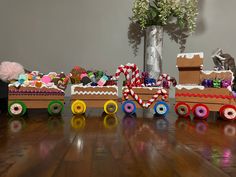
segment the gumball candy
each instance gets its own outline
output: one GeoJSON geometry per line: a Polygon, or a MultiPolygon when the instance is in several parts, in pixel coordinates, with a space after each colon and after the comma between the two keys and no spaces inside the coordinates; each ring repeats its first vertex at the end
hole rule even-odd
{"type": "Polygon", "coordinates": [[[226,88],[231,85],[231,80],[222,80],[221,82],[221,86],[222,88],[226,88]]]}
{"type": "Polygon", "coordinates": [[[213,87],[213,80],[209,79],[208,81],[207,79],[207,83],[208,87],[213,87]]]}
{"type": "Polygon", "coordinates": [[[220,88],[221,86],[221,80],[217,79],[213,80],[213,87],[216,88],[220,88]]]}
{"type": "Polygon", "coordinates": [[[204,79],[202,82],[202,85],[205,87],[213,87],[213,80],[208,79],[204,79]]]}
{"type": "Polygon", "coordinates": [[[201,84],[202,86],[207,87],[207,79],[204,79],[201,84]]]}

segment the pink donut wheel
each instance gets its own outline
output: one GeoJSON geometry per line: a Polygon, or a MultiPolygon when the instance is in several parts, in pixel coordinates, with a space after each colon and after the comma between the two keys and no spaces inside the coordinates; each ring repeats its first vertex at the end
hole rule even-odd
{"type": "Polygon", "coordinates": [[[198,118],[203,119],[207,119],[209,115],[209,109],[206,105],[202,104],[196,104],[195,106],[194,104],[192,111],[195,117],[198,118]]]}
{"type": "Polygon", "coordinates": [[[136,106],[134,102],[130,100],[126,100],[122,105],[122,109],[124,113],[125,112],[127,114],[134,114],[136,111],[136,106]]]}
{"type": "Polygon", "coordinates": [[[181,117],[185,118],[189,116],[191,111],[190,106],[184,102],[180,102],[176,104],[175,107],[175,111],[178,116],[181,117]]]}
{"type": "Polygon", "coordinates": [[[221,119],[222,118],[228,120],[235,120],[236,118],[236,110],[235,106],[231,105],[225,105],[221,107],[219,111],[221,119]]]}

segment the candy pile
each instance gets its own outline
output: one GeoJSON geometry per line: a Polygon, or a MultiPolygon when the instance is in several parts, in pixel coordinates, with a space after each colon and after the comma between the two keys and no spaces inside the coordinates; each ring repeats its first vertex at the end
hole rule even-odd
{"type": "Polygon", "coordinates": [[[158,79],[156,80],[155,78],[151,78],[147,72],[142,72],[140,76],[138,67],[134,64],[129,63],[125,65],[120,65],[117,70],[115,74],[112,79],[114,80],[118,80],[120,76],[121,72],[122,73],[124,74],[126,79],[124,83],[123,84],[124,86],[135,87],[159,87],[170,88],[171,82],[174,87],[176,85],[176,81],[175,78],[168,76],[170,75],[164,74],[160,75],[158,79]],[[130,78],[130,74],[131,72],[131,76],[130,78]]]}
{"type": "Polygon", "coordinates": [[[44,87],[49,88],[57,88],[61,90],[65,90],[67,85],[65,84],[64,83],[65,75],[62,71],[60,74],[54,72],[50,72],[50,73],[46,75],[38,72],[39,71],[34,71],[23,74],[20,74],[17,80],[12,80],[11,83],[14,86],[18,88],[22,86],[25,87],[33,87],[40,88],[44,87]]]}
{"type": "Polygon", "coordinates": [[[84,68],[77,66],[76,65],[66,77],[65,81],[64,81],[65,83],[69,81],[70,80],[72,84],[80,84],[84,86],[108,86],[117,85],[117,82],[113,80],[111,80],[111,76],[107,75],[105,72],[101,71],[93,71],[85,70],[84,68]]]}
{"type": "Polygon", "coordinates": [[[214,80],[210,79],[204,79],[201,84],[202,85],[207,88],[227,88],[231,86],[232,82],[231,80],[227,80],[215,79],[214,80]]]}
{"type": "Polygon", "coordinates": [[[133,99],[137,101],[137,103],[144,108],[147,108],[151,106],[154,101],[156,101],[157,98],[161,97],[162,100],[166,100],[168,97],[168,91],[164,88],[169,88],[171,84],[172,83],[175,87],[176,83],[175,79],[170,77],[169,75],[165,74],[160,75],[160,76],[156,81],[154,78],[150,78],[148,72],[143,72],[140,77],[140,75],[138,67],[134,64],[128,63],[129,64],[119,66],[115,74],[112,78],[114,80],[118,80],[122,72],[125,76],[126,80],[124,83],[124,85],[123,94],[125,100],[128,100],[130,94],[133,98],[133,99]],[[156,92],[146,103],[139,95],[140,94],[135,93],[134,89],[133,88],[135,87],[157,87],[156,90],[155,88],[156,92]],[[130,76],[131,73],[131,78],[130,76]]]}

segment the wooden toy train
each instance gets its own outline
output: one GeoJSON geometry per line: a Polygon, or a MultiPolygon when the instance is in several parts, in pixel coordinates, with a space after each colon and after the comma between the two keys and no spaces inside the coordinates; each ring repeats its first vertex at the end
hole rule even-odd
{"type": "Polygon", "coordinates": [[[28,108],[47,108],[50,115],[55,115],[60,114],[63,109],[64,103],[65,90],[69,81],[72,83],[71,90],[71,110],[73,114],[81,114],[85,113],[87,108],[103,108],[106,114],[115,114],[118,109],[118,90],[117,81],[122,73],[126,76],[122,89],[123,94],[122,99],[122,110],[127,114],[131,114],[135,113],[137,108],[154,109],[155,114],[161,116],[165,116],[169,110],[168,100],[169,94],[169,89],[171,84],[176,85],[176,98],[175,111],[179,116],[184,117],[190,116],[191,111],[196,118],[205,119],[209,116],[209,111],[219,111],[221,117],[232,120],[236,118],[236,102],[231,87],[233,80],[233,74],[230,70],[222,71],[203,71],[203,53],[187,53],[177,55],[177,66],[179,70],[179,83],[177,86],[175,79],[166,74],[162,74],[157,80],[148,77],[148,73],[143,72],[141,76],[138,69],[135,64],[128,64],[119,66],[114,76],[109,76],[100,71],[95,72],[91,71],[86,71],[82,68],[78,67],[74,67],[70,73],[66,76],[62,73],[58,74],[54,73],[50,73],[47,75],[41,75],[33,73],[29,73],[26,75],[19,76],[19,80],[14,83],[9,84],[9,114],[13,116],[23,116],[28,108]]]}
{"type": "Polygon", "coordinates": [[[65,90],[70,79],[72,84],[71,89],[71,110],[73,114],[81,114],[85,113],[87,108],[103,108],[106,114],[115,114],[118,109],[118,90],[117,81],[122,72],[126,78],[123,88],[123,97],[122,110],[127,114],[132,114],[136,112],[136,108],[154,108],[156,114],[164,116],[169,112],[168,99],[168,89],[173,80],[174,79],[166,74],[161,75],[157,83],[155,79],[149,78],[147,73],[143,73],[142,77],[140,77],[138,67],[134,64],[127,63],[124,67],[123,65],[119,66],[116,73],[113,77],[107,75],[100,71],[98,72],[86,71],[82,68],[78,67],[74,67],[70,73],[66,76],[62,73],[59,74],[55,73],[50,73],[46,75],[40,74],[37,72],[33,72],[20,75],[17,81],[15,81],[9,85],[9,98],[8,111],[11,116],[21,116],[25,114],[27,109],[42,108],[47,108],[50,115],[56,115],[62,112],[64,105],[65,90]],[[164,81],[167,88],[161,87],[164,81]]]}

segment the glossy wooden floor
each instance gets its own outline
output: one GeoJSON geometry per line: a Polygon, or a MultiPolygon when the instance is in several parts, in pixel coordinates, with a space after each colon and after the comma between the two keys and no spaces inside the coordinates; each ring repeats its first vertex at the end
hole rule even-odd
{"type": "Polygon", "coordinates": [[[109,117],[102,116],[102,110],[89,110],[84,117],[72,117],[68,104],[61,118],[48,116],[46,110],[36,111],[30,111],[25,119],[8,119],[6,115],[1,115],[0,122],[0,176],[9,177],[116,177],[154,177],[158,176],[163,177],[167,176],[174,177],[186,177],[211,176],[215,177],[236,176],[236,123],[218,120],[216,120],[216,115],[212,114],[208,121],[192,121],[188,119],[178,118],[172,110],[167,119],[157,118],[153,118],[151,114],[141,110],[137,113],[137,117],[125,117],[121,111],[118,112],[116,117],[107,116],[109,117]]]}

